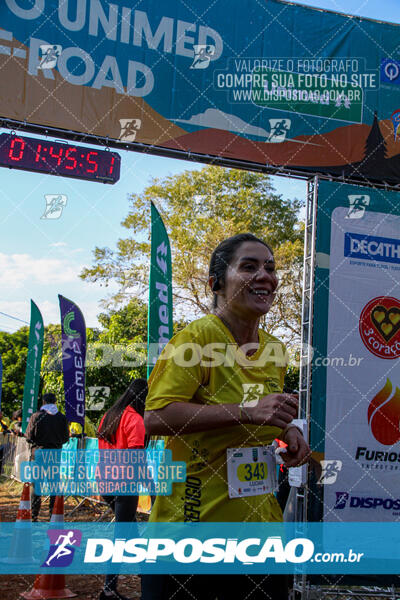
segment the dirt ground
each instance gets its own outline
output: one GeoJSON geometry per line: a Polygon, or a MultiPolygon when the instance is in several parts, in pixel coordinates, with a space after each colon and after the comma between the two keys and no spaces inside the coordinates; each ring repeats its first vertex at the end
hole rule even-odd
{"type": "MultiPolygon", "coordinates": [[[[15,522],[22,490],[22,484],[0,477],[0,520],[15,522]]],[[[97,599],[102,588],[104,576],[100,575],[66,575],[66,587],[77,594],[77,600],[93,600],[97,599]]],[[[17,600],[21,593],[31,589],[35,577],[31,575],[0,575],[0,600],[17,600]]],[[[97,506],[95,510],[89,506],[81,506],[69,519],[68,514],[76,505],[71,497],[65,504],[65,519],[71,521],[90,521],[105,512],[103,507],[97,506]]],[[[140,580],[137,576],[125,575],[120,575],[118,589],[124,595],[135,600],[140,598],[140,580]]],[[[48,514],[48,501],[43,501],[39,521],[46,521],[48,514]]],[[[111,519],[107,515],[102,518],[103,522],[111,519]]],[[[147,517],[138,515],[139,519],[147,517]]]]}

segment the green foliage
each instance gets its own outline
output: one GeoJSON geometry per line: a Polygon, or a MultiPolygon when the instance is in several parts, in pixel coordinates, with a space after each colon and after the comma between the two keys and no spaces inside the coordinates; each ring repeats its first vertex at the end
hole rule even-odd
{"type": "Polygon", "coordinates": [[[147,306],[137,298],[133,298],[126,306],[119,310],[114,309],[100,314],[98,318],[103,328],[94,341],[99,350],[92,354],[93,362],[97,362],[99,366],[88,366],[86,372],[87,386],[106,386],[110,388],[110,396],[105,406],[105,410],[111,406],[124,391],[132,379],[139,377],[146,377],[145,350],[137,351],[137,345],[146,345],[147,337],[147,306]],[[143,364],[136,366],[121,366],[124,362],[129,363],[134,362],[143,364]]]}
{"type": "Polygon", "coordinates": [[[286,373],[284,383],[284,388],[288,390],[294,391],[295,390],[299,390],[299,384],[300,386],[299,378],[300,370],[299,372],[299,367],[293,366],[289,366],[286,373]]]}
{"type": "Polygon", "coordinates": [[[112,309],[107,312],[98,315],[98,319],[104,330],[99,335],[98,340],[110,343],[120,343],[131,340],[137,336],[139,336],[145,340],[147,335],[147,305],[136,298],[132,298],[128,304],[119,310],[112,309]]]}
{"type": "Polygon", "coordinates": [[[265,326],[270,332],[284,329],[290,338],[298,338],[300,330],[300,302],[302,254],[302,231],[298,221],[298,213],[301,206],[301,201],[284,199],[276,193],[267,176],[249,172],[212,166],[208,166],[198,171],[189,171],[162,179],[154,179],[141,195],[131,194],[129,212],[122,224],[129,232],[129,236],[118,240],[116,250],[97,247],[94,251],[94,266],[83,270],[80,277],[89,281],[99,281],[106,285],[113,280],[118,284],[119,290],[108,302],[109,306],[115,306],[131,298],[133,289],[142,294],[147,293],[150,253],[150,201],[154,202],[160,210],[169,235],[172,249],[173,285],[175,314],[189,314],[193,318],[210,311],[211,295],[208,288],[208,264],[213,249],[225,238],[241,232],[250,232],[264,239],[274,248],[279,268],[283,270],[283,283],[280,302],[278,297],[265,326]]]}
{"type": "Polygon", "coordinates": [[[24,382],[27,357],[29,330],[25,325],[15,333],[0,332],[0,355],[2,356],[3,368],[2,391],[2,410],[5,416],[11,417],[13,411],[21,408],[22,404],[24,382]]]}

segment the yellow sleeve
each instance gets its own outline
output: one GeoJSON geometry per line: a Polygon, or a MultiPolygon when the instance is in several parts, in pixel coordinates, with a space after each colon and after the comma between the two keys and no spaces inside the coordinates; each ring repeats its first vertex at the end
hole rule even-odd
{"type": "Polygon", "coordinates": [[[174,402],[195,402],[194,396],[199,387],[207,383],[208,379],[208,368],[201,366],[201,348],[205,343],[204,336],[200,330],[196,331],[190,325],[173,337],[164,349],[157,361],[148,381],[149,390],[146,402],[146,410],[158,410],[174,402]]]}

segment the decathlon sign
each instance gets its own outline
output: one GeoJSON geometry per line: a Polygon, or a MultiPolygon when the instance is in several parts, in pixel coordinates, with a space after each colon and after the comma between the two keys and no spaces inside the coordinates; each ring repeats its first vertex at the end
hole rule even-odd
{"type": "Polygon", "coordinates": [[[346,232],[344,242],[344,256],[349,257],[382,262],[396,263],[400,264],[400,240],[383,237],[358,234],[356,233],[346,232]]]}

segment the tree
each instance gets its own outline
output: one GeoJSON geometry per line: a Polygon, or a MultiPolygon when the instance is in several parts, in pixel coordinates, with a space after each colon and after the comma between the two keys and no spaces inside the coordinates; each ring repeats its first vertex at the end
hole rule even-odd
{"type": "Polygon", "coordinates": [[[12,412],[22,407],[23,392],[27,357],[28,345],[29,327],[23,326],[17,331],[13,333],[0,332],[0,354],[2,358],[3,366],[2,389],[2,411],[6,416],[11,417],[12,412]]]}
{"type": "Polygon", "coordinates": [[[208,289],[208,264],[213,249],[225,238],[240,232],[250,232],[266,240],[275,249],[278,267],[283,269],[283,286],[265,326],[270,331],[285,331],[288,339],[300,337],[300,287],[302,260],[302,230],[298,223],[298,214],[302,203],[297,200],[286,200],[276,193],[268,176],[245,171],[208,166],[198,171],[186,171],[182,174],[153,180],[142,194],[131,194],[129,212],[122,224],[129,232],[128,237],[118,240],[116,251],[109,248],[94,248],[94,266],[83,270],[81,277],[88,281],[98,281],[106,286],[112,281],[118,282],[119,290],[104,303],[109,306],[117,306],[133,296],[147,293],[150,250],[150,201],[154,202],[160,210],[170,238],[173,257],[173,275],[174,303],[178,314],[188,314],[193,318],[210,311],[211,295],[208,289]]]}
{"type": "Polygon", "coordinates": [[[144,341],[147,335],[147,305],[137,298],[132,298],[129,303],[120,310],[112,309],[107,312],[102,313],[98,315],[98,319],[104,330],[98,335],[101,341],[112,343],[118,343],[131,340],[139,335],[144,341]]]}

